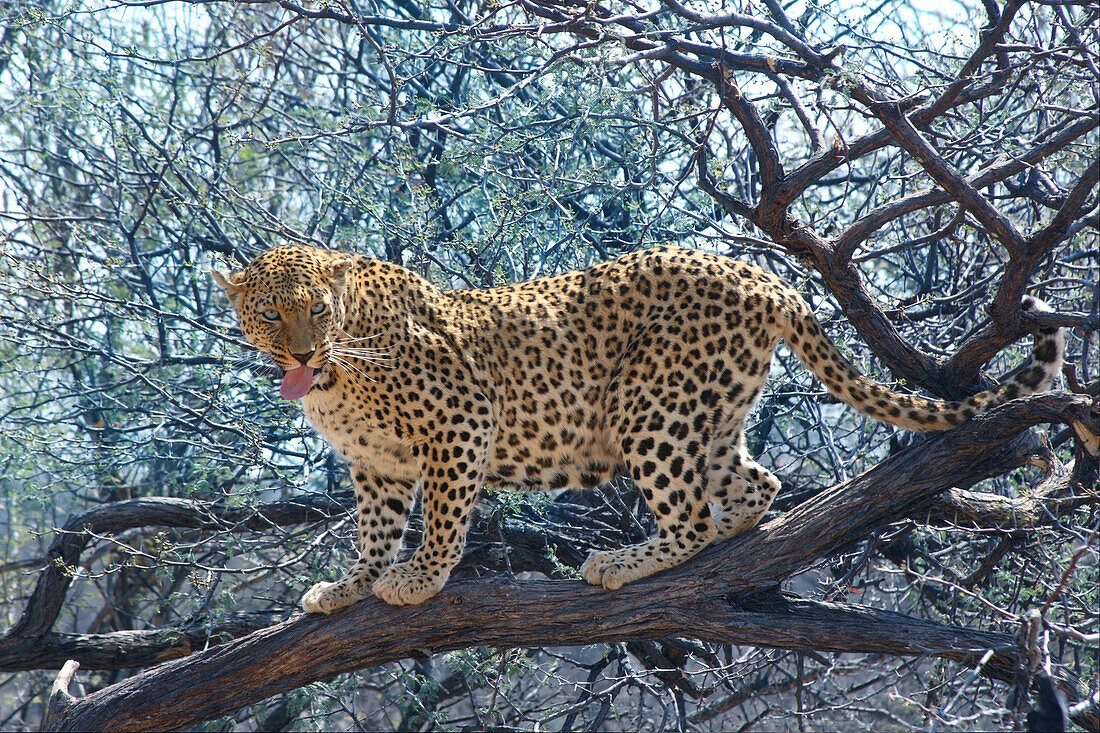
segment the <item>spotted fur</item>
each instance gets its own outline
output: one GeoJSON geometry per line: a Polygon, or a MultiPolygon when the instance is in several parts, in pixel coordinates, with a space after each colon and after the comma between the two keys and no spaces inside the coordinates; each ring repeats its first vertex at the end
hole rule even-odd
{"type": "MultiPolygon", "coordinates": [[[[409,270],[382,261],[298,246],[284,246],[265,252],[240,273],[213,273],[236,307],[246,337],[288,371],[305,364],[318,369],[301,403],[310,421],[349,462],[357,496],[359,558],[342,580],[314,585],[301,600],[306,611],[329,613],[373,592],[390,604],[419,604],[440,590],[461,555],[468,521],[480,487],[527,490],[598,486],[618,474],[630,474],[655,516],[659,534],[643,544],[591,555],[581,569],[586,581],[610,590],[684,561],[716,539],[732,537],[759,522],[781,486],[776,477],[746,453],[743,422],[760,395],[777,341],[782,338],[833,394],[866,415],[909,430],[938,430],[957,425],[993,404],[1048,387],[1062,362],[1063,334],[1054,328],[1038,334],[1031,365],[995,389],[952,403],[898,394],[863,376],[837,351],[800,295],[780,279],[749,264],[703,252],[666,247],[642,251],[585,270],[494,289],[444,292],[409,270]],[[393,563],[417,483],[422,490],[425,529],[422,544],[408,562],[393,563]]],[[[1036,310],[1046,307],[1029,297],[1023,307],[1036,310]]]]}

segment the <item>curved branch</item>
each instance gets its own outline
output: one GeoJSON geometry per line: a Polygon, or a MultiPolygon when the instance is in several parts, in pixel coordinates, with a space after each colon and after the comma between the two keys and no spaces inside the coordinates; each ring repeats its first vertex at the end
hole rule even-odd
{"type": "Polygon", "coordinates": [[[772,137],[754,105],[746,97],[727,68],[720,66],[718,70],[717,90],[724,106],[733,114],[740,124],[758,161],[760,176],[760,199],[755,209],[757,225],[767,230],[768,223],[781,220],[786,210],[775,205],[775,192],[784,175],[783,165],[772,137]]]}
{"type": "Polygon", "coordinates": [[[1013,256],[1020,256],[1025,250],[1024,238],[1013,222],[987,199],[936,150],[917,129],[898,103],[885,100],[868,88],[859,85],[853,92],[854,97],[865,104],[872,113],[883,123],[897,144],[916,159],[927,174],[980,221],[1013,256]]]}
{"type": "MultiPolygon", "coordinates": [[[[1050,222],[1029,237],[1022,245],[1022,251],[1012,256],[1019,261],[1017,266],[1007,268],[998,288],[997,294],[990,308],[990,313],[997,325],[1018,323],[1019,303],[1035,267],[1056,245],[1064,240],[1070,226],[1079,215],[1100,182],[1100,162],[1094,161],[1076,183],[1058,211],[1050,222]]],[[[981,330],[966,340],[943,367],[948,370],[974,373],[999,350],[1012,340],[1014,335],[1011,329],[992,327],[981,330]]]]}
{"type": "Polygon", "coordinates": [[[845,316],[863,340],[873,347],[874,352],[896,376],[916,384],[942,397],[959,398],[965,386],[944,381],[944,372],[937,361],[904,340],[873,296],[867,289],[859,271],[852,263],[841,263],[835,255],[831,244],[812,229],[788,215],[782,227],[767,232],[775,241],[794,254],[809,259],[842,309],[845,316]]]}
{"type": "MultiPolygon", "coordinates": [[[[815,154],[807,161],[790,173],[778,187],[777,200],[787,206],[823,177],[848,161],[855,160],[878,150],[890,144],[892,138],[889,130],[881,129],[848,141],[844,148],[830,147],[815,154]]],[[[975,102],[1000,93],[1013,77],[1011,71],[997,73],[988,83],[970,86],[953,98],[952,108],[975,102]]],[[[918,128],[928,124],[938,116],[928,106],[915,108],[908,116],[918,128]]]]}
{"type": "Polygon", "coordinates": [[[973,74],[978,70],[985,59],[992,54],[998,53],[998,65],[1003,68],[1007,66],[1003,50],[998,51],[997,47],[1003,40],[1016,14],[1023,4],[1020,0],[1009,0],[1002,11],[994,2],[986,3],[986,10],[990,17],[990,23],[981,32],[981,42],[956,75],[956,79],[944,89],[937,99],[928,106],[928,115],[937,116],[950,108],[973,74]]]}
{"type": "MultiPolygon", "coordinates": [[[[1100,161],[1094,160],[1073,187],[1050,222],[1030,237],[1027,241],[1029,258],[1034,261],[1047,255],[1052,247],[1063,240],[1070,227],[1082,214],[1090,197],[1095,201],[1096,190],[1100,180],[1100,161]]],[[[1093,116],[1089,121],[1094,127],[1100,124],[1100,116],[1093,116]]]]}
{"type": "Polygon", "coordinates": [[[706,27],[732,26],[732,25],[748,27],[769,35],[796,53],[808,63],[815,66],[821,66],[826,63],[825,58],[793,33],[770,22],[735,12],[727,12],[719,14],[709,14],[693,11],[676,0],[662,0],[664,5],[670,8],[678,15],[706,27]]]}
{"type": "MultiPolygon", "coordinates": [[[[833,241],[838,261],[844,262],[851,258],[856,248],[870,236],[891,221],[918,210],[950,202],[952,198],[948,192],[936,187],[915,192],[896,200],[888,202],[869,212],[856,221],[833,241]]],[[[967,180],[976,190],[1004,180],[1027,169],[1039,161],[1060,151],[1072,142],[1096,128],[1100,123],[1100,117],[1080,120],[1053,137],[1012,158],[999,157],[967,180]]]]}

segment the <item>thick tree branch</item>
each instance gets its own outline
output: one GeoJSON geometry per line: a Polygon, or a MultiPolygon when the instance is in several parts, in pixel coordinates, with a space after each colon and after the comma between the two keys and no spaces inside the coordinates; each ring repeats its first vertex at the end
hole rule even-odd
{"type": "Polygon", "coordinates": [[[452,583],[424,606],[395,608],[371,598],[331,617],[299,615],[283,623],[213,649],[144,672],[73,702],[49,730],[140,730],[190,727],[275,695],[346,671],[478,645],[506,648],[530,646],[573,646],[685,635],[717,643],[769,646],[806,650],[946,657],[972,664],[987,648],[998,652],[986,669],[991,676],[1008,679],[1015,664],[1014,635],[943,626],[898,614],[850,606],[768,596],[726,601],[697,595],[693,586],[654,578],[609,594],[576,582],[483,580],[452,583]]]}
{"type": "Polygon", "coordinates": [[[758,161],[760,180],[759,201],[755,209],[754,223],[767,230],[770,223],[782,218],[785,209],[774,206],[776,188],[784,175],[782,161],[772,136],[756,108],[738,86],[732,74],[727,69],[720,67],[717,88],[724,106],[733,114],[740,124],[758,161]]]}
{"type": "Polygon", "coordinates": [[[186,727],[330,675],[408,657],[485,644],[501,647],[570,645],[683,635],[716,642],[810,650],[933,655],[972,662],[982,649],[999,652],[983,673],[1005,679],[1015,663],[1009,636],[947,627],[873,610],[802,601],[751,598],[821,559],[841,552],[882,526],[930,506],[937,494],[955,485],[965,486],[999,472],[998,448],[1032,425],[1047,421],[1084,421],[1095,431],[1100,417],[1089,397],[1055,392],[1014,401],[889,459],[865,474],[825,492],[784,515],[727,543],[712,546],[690,563],[610,593],[574,582],[455,581],[422,607],[393,608],[370,598],[333,617],[298,617],[212,649],[155,668],[75,702],[55,727],[128,729],[158,727],[186,727]]]}
{"type": "Polygon", "coordinates": [[[198,650],[249,634],[286,618],[291,612],[260,612],[223,614],[214,619],[196,618],[182,625],[157,629],[129,630],[98,634],[47,633],[36,637],[8,638],[5,648],[0,653],[0,670],[7,671],[60,668],[69,660],[78,661],[83,668],[93,670],[139,669],[190,655],[198,650]]]}
{"type": "MultiPolygon", "coordinates": [[[[1070,227],[1082,214],[1086,209],[1087,202],[1091,199],[1095,202],[1097,185],[1100,181],[1100,162],[1094,160],[1075,184],[1050,222],[1028,238],[1028,253],[1031,260],[1036,260],[1047,255],[1053,246],[1064,239],[1070,227]]],[[[1100,115],[1094,115],[1088,120],[1093,126],[1100,125],[1100,115]]]]}
{"type": "Polygon", "coordinates": [[[946,378],[938,361],[910,344],[902,337],[874,297],[867,289],[857,267],[850,262],[842,264],[835,255],[831,243],[811,228],[789,216],[783,226],[770,234],[776,242],[793,253],[808,257],[839,304],[848,320],[863,340],[872,346],[875,354],[899,378],[912,382],[942,397],[957,398],[965,393],[966,386],[946,378]]]}

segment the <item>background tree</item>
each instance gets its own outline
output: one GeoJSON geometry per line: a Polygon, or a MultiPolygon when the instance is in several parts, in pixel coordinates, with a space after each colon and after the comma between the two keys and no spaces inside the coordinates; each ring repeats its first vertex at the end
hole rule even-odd
{"type": "Polygon", "coordinates": [[[1076,725],[1098,731],[1096,490],[1098,271],[1098,16],[1095,3],[860,3],[472,1],[35,3],[6,0],[0,23],[0,180],[4,309],[0,317],[4,627],[0,651],[0,728],[66,726],[256,728],[698,729],[1023,727],[1056,687],[1076,725]],[[590,549],[639,540],[651,521],[628,483],[550,498],[492,494],[482,503],[460,577],[423,609],[390,609],[371,599],[330,620],[295,616],[296,601],[313,580],[340,572],[352,547],[346,470],[272,386],[277,370],[245,345],[207,272],[288,240],[356,251],[404,264],[448,287],[484,287],[558,272],[666,241],[749,258],[799,286],[851,358],[878,379],[945,398],[967,395],[1019,364],[1028,346],[1014,342],[1041,324],[1071,328],[1064,391],[1017,401],[949,434],[921,437],[867,421],[835,402],[781,349],[750,433],[751,448],[785,483],[769,522],[682,567],[609,595],[568,579],[590,549]],[[1049,300],[1057,314],[1024,320],[1017,306],[1025,291],[1049,300]]]}

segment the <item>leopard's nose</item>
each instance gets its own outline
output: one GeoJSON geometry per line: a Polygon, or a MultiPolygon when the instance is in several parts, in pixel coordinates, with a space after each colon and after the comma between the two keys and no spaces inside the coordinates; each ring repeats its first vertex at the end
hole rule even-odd
{"type": "Polygon", "coordinates": [[[312,350],[307,353],[294,353],[290,354],[302,365],[307,365],[309,361],[312,357],[315,354],[316,350],[312,350]]]}

